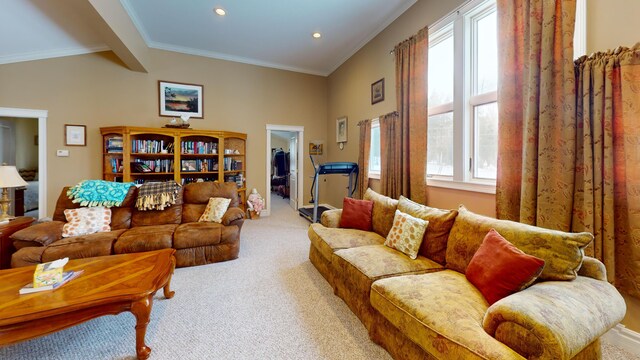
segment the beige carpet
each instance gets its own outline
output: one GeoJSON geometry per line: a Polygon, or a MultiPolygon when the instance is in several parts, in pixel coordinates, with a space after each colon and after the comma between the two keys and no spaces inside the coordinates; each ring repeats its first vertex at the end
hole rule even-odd
{"type": "MultiPolygon", "coordinates": [[[[170,301],[156,296],[146,339],[152,350],[150,359],[391,359],[387,353],[368,339],[366,330],[340,299],[333,295],[331,288],[308,261],[307,256],[309,243],[306,234],[309,223],[288,207],[287,201],[273,195],[274,207],[272,216],[245,222],[242,234],[242,246],[239,260],[176,270],[172,284],[176,294],[170,301]]],[[[48,336],[6,347],[0,349],[0,359],[133,359],[135,354],[134,317],[127,312],[116,316],[106,316],[48,336]]],[[[630,355],[612,347],[605,347],[605,359],[634,359],[630,355]]]]}

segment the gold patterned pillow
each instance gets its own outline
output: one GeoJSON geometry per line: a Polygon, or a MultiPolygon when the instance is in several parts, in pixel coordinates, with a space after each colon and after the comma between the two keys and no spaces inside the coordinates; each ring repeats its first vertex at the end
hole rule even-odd
{"type": "Polygon", "coordinates": [[[385,241],[384,245],[395,249],[404,253],[412,259],[416,259],[426,230],[429,222],[404,213],[396,209],[392,227],[385,241]]]}
{"type": "Polygon", "coordinates": [[[93,233],[110,231],[111,213],[111,209],[101,206],[96,207],[85,207],[74,209],[67,209],[63,211],[67,221],[63,226],[62,237],[67,237],[92,234],[93,233]]]}
{"type": "Polygon", "coordinates": [[[584,249],[593,239],[593,235],[587,232],[577,233],[571,233],[548,229],[505,220],[500,220],[479,215],[468,210],[463,206],[459,206],[458,214],[449,235],[446,256],[446,268],[465,273],[467,266],[478,249],[487,233],[493,228],[508,241],[527,254],[543,259],[545,263],[542,274],[538,277],[542,280],[571,280],[575,279],[583,261],[584,249]]]}
{"type": "Polygon", "coordinates": [[[206,208],[204,212],[199,219],[198,222],[213,222],[220,223],[222,222],[222,218],[226,212],[232,199],[226,198],[212,197],[214,198],[210,198],[206,208]]]}
{"type": "Polygon", "coordinates": [[[423,241],[420,249],[419,254],[437,262],[443,266],[445,263],[445,258],[449,234],[458,213],[456,210],[447,210],[431,207],[414,202],[401,195],[398,204],[398,209],[402,212],[429,222],[428,231],[425,232],[423,241]]]}
{"type": "Polygon", "coordinates": [[[374,231],[383,237],[386,237],[393,225],[394,215],[398,205],[398,200],[382,195],[368,188],[364,194],[363,199],[373,201],[372,220],[372,226],[374,231]]]}

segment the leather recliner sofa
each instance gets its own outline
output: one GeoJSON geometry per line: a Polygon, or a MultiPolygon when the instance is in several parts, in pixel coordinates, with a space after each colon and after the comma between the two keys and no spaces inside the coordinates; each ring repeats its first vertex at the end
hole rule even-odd
{"type": "Polygon", "coordinates": [[[185,185],[180,190],[175,204],[162,210],[141,211],[134,207],[138,192],[138,187],[132,186],[121,206],[112,208],[111,231],[64,238],[61,232],[66,221],[64,209],[80,208],[80,205],[72,202],[67,195],[68,188],[63,189],[58,199],[52,221],[42,222],[14,233],[11,238],[17,251],[12,255],[11,266],[15,268],[47,262],[66,257],[73,259],[174,248],[177,267],[200,265],[238,258],[240,234],[245,215],[240,207],[235,183],[200,182],[185,185]],[[211,197],[231,198],[230,204],[220,223],[198,222],[211,197]]]}

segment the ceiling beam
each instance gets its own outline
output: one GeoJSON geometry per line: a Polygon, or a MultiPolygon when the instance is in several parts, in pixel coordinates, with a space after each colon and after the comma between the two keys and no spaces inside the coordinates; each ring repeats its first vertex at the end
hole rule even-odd
{"type": "Polygon", "coordinates": [[[72,0],[76,5],[76,9],[81,13],[91,26],[95,28],[102,37],[103,40],[111,49],[124,63],[130,70],[140,72],[147,73],[146,65],[148,57],[148,47],[125,10],[119,1],[109,0],[72,0]]]}

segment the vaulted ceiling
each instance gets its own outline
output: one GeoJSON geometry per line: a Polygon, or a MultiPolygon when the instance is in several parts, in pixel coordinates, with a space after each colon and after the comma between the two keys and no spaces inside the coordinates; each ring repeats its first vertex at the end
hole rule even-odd
{"type": "Polygon", "coordinates": [[[144,71],[144,50],[148,47],[325,76],[333,71],[418,0],[272,0],[190,0],[186,1],[164,0],[2,0],[0,15],[0,64],[80,54],[111,49],[133,70],[144,71]],[[226,16],[215,15],[214,7],[226,10],[226,16]],[[311,36],[316,31],[323,36],[317,40],[311,36]]]}

